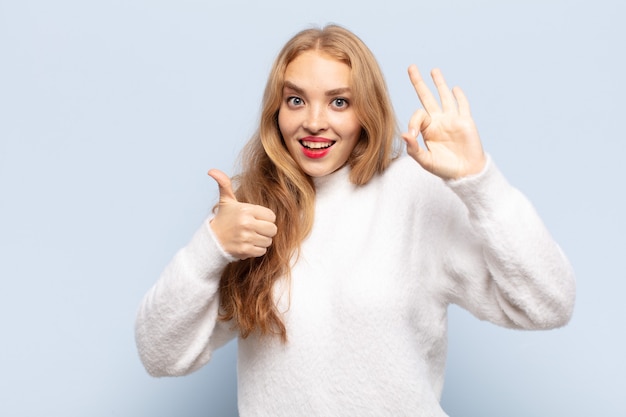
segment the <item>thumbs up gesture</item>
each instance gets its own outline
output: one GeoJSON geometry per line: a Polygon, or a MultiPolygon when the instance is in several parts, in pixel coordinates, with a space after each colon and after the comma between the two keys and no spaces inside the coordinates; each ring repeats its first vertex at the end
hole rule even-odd
{"type": "Polygon", "coordinates": [[[275,224],[276,216],[274,212],[268,208],[262,206],[238,202],[232,189],[230,178],[224,173],[213,168],[207,174],[218,183],[220,195],[217,212],[210,225],[225,251],[239,259],[244,259],[263,256],[267,252],[267,248],[272,244],[272,238],[277,234],[277,228],[275,224]]]}

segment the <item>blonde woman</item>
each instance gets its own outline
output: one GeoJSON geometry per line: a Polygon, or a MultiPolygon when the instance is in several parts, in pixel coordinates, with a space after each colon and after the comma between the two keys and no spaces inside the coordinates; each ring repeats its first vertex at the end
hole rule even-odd
{"type": "Polygon", "coordinates": [[[238,337],[238,399],[240,416],[446,416],[439,403],[444,381],[448,305],[456,303],[480,318],[510,328],[545,329],[566,325],[572,312],[576,287],[570,265],[526,198],[509,184],[484,152],[463,91],[449,88],[439,70],[431,72],[440,100],[432,94],[413,65],[408,74],[423,107],[411,117],[407,132],[401,135],[408,155],[401,156],[394,113],[380,68],[366,45],[348,30],[334,25],[300,32],[282,48],[271,70],[263,99],[260,126],[242,153],[242,172],[233,182],[219,170],[208,171],[219,186],[220,200],[213,214],[201,226],[188,245],[181,249],[143,300],[135,325],[139,354],[148,372],[156,376],[189,374],[207,363],[215,349],[238,337]]]}

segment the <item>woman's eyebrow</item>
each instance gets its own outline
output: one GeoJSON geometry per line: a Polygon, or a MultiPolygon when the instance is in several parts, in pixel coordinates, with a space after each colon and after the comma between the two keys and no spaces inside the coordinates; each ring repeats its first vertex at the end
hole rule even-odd
{"type": "Polygon", "coordinates": [[[338,88],[330,90],[325,93],[326,96],[333,96],[345,94],[350,92],[350,88],[348,87],[341,87],[343,88],[338,88]]]}
{"type": "Polygon", "coordinates": [[[284,88],[288,88],[294,91],[298,94],[302,95],[304,94],[304,90],[296,85],[289,81],[285,81],[284,84],[284,88]]]}

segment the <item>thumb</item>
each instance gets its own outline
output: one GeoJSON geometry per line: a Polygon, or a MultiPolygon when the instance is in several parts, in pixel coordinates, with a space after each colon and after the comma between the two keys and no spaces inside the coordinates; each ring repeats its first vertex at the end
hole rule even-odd
{"type": "Polygon", "coordinates": [[[208,175],[214,179],[217,183],[219,187],[220,203],[227,202],[228,200],[232,200],[237,201],[236,197],[232,189],[232,186],[230,178],[227,175],[221,171],[216,169],[212,169],[208,171],[208,175]]]}
{"type": "Polygon", "coordinates": [[[415,157],[421,150],[420,146],[418,142],[418,134],[415,129],[411,128],[408,132],[402,134],[401,137],[405,141],[407,149],[407,153],[411,156],[415,157]]]}
{"type": "Polygon", "coordinates": [[[407,154],[409,155],[419,163],[423,165],[424,159],[428,154],[427,150],[421,147],[418,141],[418,134],[416,129],[412,128],[407,132],[402,134],[401,137],[405,141],[406,145],[407,154]]]}

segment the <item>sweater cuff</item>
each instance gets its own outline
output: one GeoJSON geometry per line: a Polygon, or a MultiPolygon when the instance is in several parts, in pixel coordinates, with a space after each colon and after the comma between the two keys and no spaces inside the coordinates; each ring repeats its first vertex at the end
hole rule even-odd
{"type": "Polygon", "coordinates": [[[512,189],[508,182],[494,163],[490,155],[487,155],[487,160],[484,168],[480,173],[459,179],[445,181],[451,189],[464,203],[472,214],[480,216],[480,213],[488,213],[492,211],[494,207],[502,203],[512,189]]]}
{"type": "Polygon", "coordinates": [[[197,271],[195,276],[208,277],[220,276],[223,269],[231,262],[236,259],[224,251],[209,225],[209,220],[205,220],[202,225],[196,232],[189,243],[179,252],[177,256],[182,263],[192,270],[197,271]]]}
{"type": "Polygon", "coordinates": [[[233,256],[226,251],[222,246],[217,237],[211,228],[210,223],[213,217],[211,217],[204,221],[203,227],[206,231],[211,239],[213,244],[222,257],[228,261],[228,263],[233,262],[239,260],[233,256]]]}

